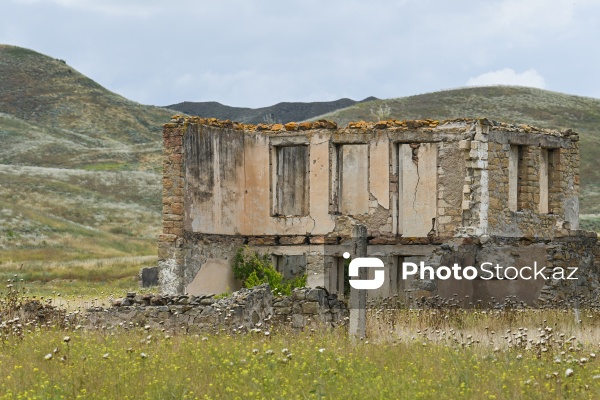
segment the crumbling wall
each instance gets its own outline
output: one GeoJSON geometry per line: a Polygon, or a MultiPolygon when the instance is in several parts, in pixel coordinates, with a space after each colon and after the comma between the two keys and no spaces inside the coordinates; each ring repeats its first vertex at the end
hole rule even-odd
{"type": "Polygon", "coordinates": [[[426,265],[436,268],[440,266],[452,267],[455,263],[462,267],[473,266],[479,270],[479,278],[472,280],[451,278],[446,280],[432,279],[421,280],[418,275],[407,279],[404,299],[408,305],[415,305],[415,300],[425,297],[438,296],[443,299],[459,299],[462,306],[482,306],[486,307],[504,303],[506,298],[514,298],[526,305],[541,305],[548,304],[557,306],[566,301],[573,299],[590,302],[598,301],[600,294],[600,269],[597,262],[600,256],[596,233],[591,232],[573,231],[551,241],[535,238],[493,237],[483,240],[470,238],[454,239],[438,247],[427,256],[422,257],[426,265]],[[481,267],[484,263],[489,263],[485,268],[496,272],[499,267],[500,277],[504,277],[504,271],[510,269],[506,276],[513,278],[516,271],[512,267],[523,272],[515,279],[482,279],[481,276],[490,276],[482,272],[481,267]],[[536,268],[543,273],[535,275],[536,268]]]}
{"type": "Polygon", "coordinates": [[[567,233],[563,231],[560,235],[547,245],[547,264],[559,272],[557,276],[561,276],[561,271],[567,276],[577,269],[573,276],[578,278],[577,280],[557,279],[548,279],[540,293],[540,303],[550,303],[559,301],[582,300],[592,300],[595,305],[600,299],[600,247],[598,243],[597,236],[594,232],[572,231],[567,233]]]}
{"type": "Polygon", "coordinates": [[[465,136],[471,136],[470,132],[457,137],[455,134],[452,140],[444,140],[439,143],[438,152],[438,163],[437,172],[438,176],[437,199],[437,213],[436,230],[437,236],[449,238],[454,235],[463,222],[462,210],[463,190],[467,176],[467,167],[462,152],[458,149],[460,140],[465,136]]]}
{"type": "Polygon", "coordinates": [[[183,136],[188,126],[175,123],[165,124],[163,131],[163,233],[159,235],[158,243],[159,273],[159,282],[163,290],[168,293],[182,293],[184,284],[183,278],[184,268],[183,239],[184,191],[184,181],[183,136]]]}
{"type": "Polygon", "coordinates": [[[213,293],[219,294],[232,292],[242,287],[242,283],[233,276],[233,261],[237,250],[244,245],[244,238],[239,236],[211,235],[200,235],[185,231],[185,242],[183,251],[185,267],[183,278],[185,285],[184,293],[194,295],[213,293]],[[207,268],[200,273],[203,267],[207,268]]]}
{"type": "MultiPolygon", "coordinates": [[[[164,291],[182,294],[207,263],[228,267],[239,246],[246,245],[261,253],[304,257],[309,287],[332,287],[334,259],[351,250],[349,242],[354,225],[367,226],[369,254],[383,259],[386,264],[395,265],[403,258],[419,257],[433,265],[441,265],[449,251],[462,260],[477,259],[487,251],[476,247],[500,238],[522,238],[548,241],[559,235],[586,236],[575,231],[578,219],[578,144],[576,135],[484,120],[461,119],[441,122],[432,120],[363,122],[351,123],[344,129],[329,121],[299,123],[247,125],[213,119],[175,117],[164,129],[163,232],[159,239],[159,280],[164,291]],[[515,163],[515,148],[521,153],[521,163],[515,163]],[[452,251],[457,241],[471,241],[452,251]],[[542,165],[545,156],[555,160],[542,165]],[[547,204],[542,204],[547,185],[547,204]],[[549,176],[547,183],[539,180],[545,175],[549,176]],[[519,164],[519,172],[510,167],[519,164]]],[[[434,282],[401,282],[396,279],[394,284],[413,290],[439,293],[459,289],[484,296],[494,284],[464,286],[464,281],[445,286],[434,282]]],[[[522,247],[516,242],[501,248],[509,254],[544,246],[522,247]]],[[[390,281],[382,293],[398,293],[390,281]]],[[[537,286],[525,296],[541,290],[537,286]]],[[[515,260],[527,258],[520,254],[515,260]]]]}
{"type": "Polygon", "coordinates": [[[243,232],[242,221],[244,210],[244,162],[244,144],[245,140],[243,132],[229,128],[202,127],[191,123],[184,136],[183,142],[185,165],[185,210],[184,227],[187,232],[200,232],[208,234],[237,235],[243,232]]]}
{"type": "Polygon", "coordinates": [[[302,329],[306,327],[333,327],[344,324],[348,315],[348,310],[343,302],[339,301],[335,295],[328,294],[324,289],[295,289],[291,296],[274,298],[268,284],[264,284],[251,289],[242,289],[225,298],[218,299],[211,295],[194,296],[182,295],[161,295],[128,293],[127,297],[116,301],[110,309],[91,309],[87,319],[88,323],[97,326],[146,326],[150,328],[170,329],[201,332],[219,332],[224,329],[235,332],[262,331],[266,332],[273,327],[291,327],[295,329],[302,329]]]}
{"type": "Polygon", "coordinates": [[[239,124],[216,126],[186,122],[182,126],[186,131],[183,142],[185,165],[185,229],[193,233],[256,236],[302,236],[349,237],[353,226],[358,223],[366,226],[372,236],[386,236],[425,237],[432,231],[449,235],[461,224],[460,205],[462,185],[458,185],[466,171],[460,152],[452,150],[464,136],[467,123],[451,124],[446,128],[438,127],[436,120],[414,125],[398,121],[385,125],[369,124],[339,129],[334,125],[314,127],[307,131],[301,129],[302,124],[283,127],[283,125],[260,126],[239,130],[239,124]],[[296,154],[294,160],[299,159],[299,150],[308,160],[308,178],[289,172],[302,170],[279,164],[290,158],[284,154],[296,154]],[[287,196],[303,200],[292,211],[280,204],[287,196]],[[402,167],[411,169],[402,175],[402,167]],[[290,189],[286,195],[280,192],[286,188],[290,189]],[[402,223],[403,212],[407,221],[402,223]]]}
{"type": "Polygon", "coordinates": [[[525,128],[515,131],[507,131],[505,126],[486,126],[476,138],[465,145],[469,151],[470,182],[471,186],[465,189],[465,193],[469,192],[471,197],[465,199],[465,227],[474,226],[472,231],[466,230],[467,233],[518,237],[553,238],[561,228],[577,229],[578,223],[579,157],[577,136],[530,132],[525,128]],[[548,165],[541,166],[542,160],[549,162],[542,155],[542,150],[553,149],[557,154],[557,162],[549,172],[548,165]],[[542,177],[547,179],[547,212],[541,212],[541,188],[545,186],[540,184],[542,177]],[[486,148],[487,153],[480,150],[486,148]]]}

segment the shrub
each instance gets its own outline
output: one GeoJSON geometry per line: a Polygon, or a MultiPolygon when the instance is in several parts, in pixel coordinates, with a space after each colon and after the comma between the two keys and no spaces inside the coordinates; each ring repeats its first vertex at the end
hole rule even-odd
{"type": "Polygon", "coordinates": [[[260,285],[264,283],[268,283],[274,293],[280,293],[286,295],[290,295],[293,288],[306,286],[306,276],[300,276],[289,280],[285,280],[282,274],[276,271],[270,259],[268,254],[260,255],[252,250],[247,246],[239,248],[234,259],[233,268],[234,276],[243,282],[244,287],[251,288],[260,285]]]}

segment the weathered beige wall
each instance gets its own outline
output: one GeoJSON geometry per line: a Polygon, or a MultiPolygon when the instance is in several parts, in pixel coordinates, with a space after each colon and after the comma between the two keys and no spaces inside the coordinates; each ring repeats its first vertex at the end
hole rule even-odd
{"type": "Polygon", "coordinates": [[[265,234],[273,234],[275,230],[271,221],[271,211],[273,204],[272,195],[270,191],[271,179],[269,141],[269,137],[265,135],[244,134],[244,160],[253,160],[244,164],[244,177],[242,194],[244,201],[241,234],[246,235],[251,235],[256,229],[256,221],[262,221],[261,226],[265,234]]]}
{"type": "Polygon", "coordinates": [[[340,161],[341,165],[338,165],[339,171],[340,198],[339,211],[344,215],[355,215],[364,214],[369,211],[369,145],[365,144],[340,145],[340,161]]]}
{"type": "Polygon", "coordinates": [[[228,260],[220,259],[209,259],[201,268],[194,279],[186,288],[186,293],[191,295],[212,294],[221,294],[227,292],[232,292],[241,289],[241,283],[234,278],[232,266],[233,259],[228,260]]]}
{"type": "Polygon", "coordinates": [[[370,193],[376,200],[379,205],[386,209],[390,208],[390,147],[390,142],[387,136],[381,132],[376,132],[370,144],[369,171],[369,187],[370,193]]]}
{"type": "Polygon", "coordinates": [[[276,175],[274,179],[274,189],[276,192],[275,199],[276,203],[274,207],[277,215],[290,216],[301,216],[308,215],[309,211],[309,200],[308,177],[309,161],[308,146],[304,145],[298,145],[294,146],[281,146],[276,149],[276,175]]]}
{"type": "Polygon", "coordinates": [[[419,144],[399,144],[399,185],[401,197],[401,204],[399,216],[399,232],[405,237],[425,237],[432,229],[432,219],[437,217],[437,143],[421,143],[419,144]]]}
{"type": "Polygon", "coordinates": [[[307,227],[306,232],[315,235],[325,235],[333,231],[335,227],[335,222],[334,218],[329,212],[330,208],[329,205],[330,165],[330,147],[331,133],[324,131],[316,131],[310,138],[310,179],[309,183],[310,197],[310,208],[311,224],[307,227]]]}
{"type": "Polygon", "coordinates": [[[190,231],[217,234],[239,234],[242,225],[244,178],[244,137],[241,132],[231,129],[216,129],[208,127],[195,127],[195,132],[189,132],[184,138],[185,176],[185,209],[186,213],[185,228],[190,231]]]}
{"type": "MultiPolygon", "coordinates": [[[[235,135],[226,134],[203,127],[200,133],[190,132],[186,137],[186,185],[186,229],[193,232],[215,234],[264,235],[304,235],[316,229],[315,220],[309,216],[279,217],[272,215],[274,200],[271,187],[276,171],[271,170],[270,166],[277,163],[277,152],[270,150],[269,136],[258,133],[243,134],[234,130],[235,135]]],[[[308,191],[305,200],[311,211],[318,214],[321,208],[327,216],[328,207],[327,198],[310,190],[308,183],[308,191]]],[[[324,179],[327,185],[328,170],[319,167],[315,158],[311,156],[309,171],[315,170],[312,182],[324,179]]],[[[315,149],[315,155],[320,163],[328,163],[328,159],[323,161],[323,152],[315,149]]],[[[331,227],[331,216],[320,220],[322,226],[331,227]]]]}
{"type": "Polygon", "coordinates": [[[346,237],[355,223],[365,224],[376,236],[400,234],[406,237],[426,237],[432,227],[432,219],[436,218],[435,233],[447,236],[464,227],[467,234],[499,234],[517,236],[530,231],[541,223],[543,235],[550,235],[554,225],[564,223],[572,229],[577,228],[578,153],[577,142],[555,136],[528,133],[483,131],[474,140],[471,132],[453,130],[434,132],[389,131],[376,130],[370,133],[323,129],[307,132],[258,132],[190,125],[184,137],[185,199],[179,205],[172,201],[173,207],[185,206],[185,230],[198,233],[241,235],[332,235],[346,237]],[[300,165],[299,159],[308,158],[308,182],[298,178],[281,181],[281,153],[294,148],[306,149],[307,155],[300,157],[290,157],[300,165]],[[542,159],[546,148],[554,148],[552,187],[542,178],[551,174],[542,159]],[[282,186],[287,195],[293,192],[302,202],[287,210],[280,206],[281,201],[291,203],[280,190],[282,186]],[[526,152],[519,168],[514,146],[522,146],[526,152]],[[545,202],[552,205],[552,215],[542,212],[549,208],[545,202]],[[461,159],[461,149],[467,149],[467,157],[461,159]],[[518,209],[518,220],[511,216],[518,209]],[[520,197],[521,205],[515,204],[520,197]]]}

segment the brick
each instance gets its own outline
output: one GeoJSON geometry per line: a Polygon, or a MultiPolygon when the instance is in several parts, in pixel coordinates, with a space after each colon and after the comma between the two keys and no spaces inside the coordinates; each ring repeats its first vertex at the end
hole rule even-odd
{"type": "Polygon", "coordinates": [[[279,243],[282,245],[294,245],[303,244],[307,241],[305,236],[283,236],[279,238],[279,243]]]}
{"type": "Polygon", "coordinates": [[[170,227],[171,231],[170,233],[176,235],[180,237],[183,236],[183,229],[181,228],[171,228],[170,227]]]}
{"type": "Polygon", "coordinates": [[[309,238],[309,242],[312,244],[324,244],[325,242],[325,237],[321,236],[312,236],[309,238]]]}
{"type": "Polygon", "coordinates": [[[182,215],[183,213],[183,203],[172,203],[171,205],[171,209],[173,214],[182,215]]]}
{"type": "Polygon", "coordinates": [[[166,221],[182,221],[183,219],[182,215],[170,214],[164,214],[163,219],[166,221]]]}
{"type": "Polygon", "coordinates": [[[159,237],[159,241],[162,242],[174,242],[177,238],[177,236],[172,234],[160,234],[159,237]]]}

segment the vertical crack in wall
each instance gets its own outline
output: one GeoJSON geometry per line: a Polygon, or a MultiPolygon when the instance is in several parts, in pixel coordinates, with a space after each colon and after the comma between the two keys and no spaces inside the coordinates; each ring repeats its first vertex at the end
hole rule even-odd
{"type": "Polygon", "coordinates": [[[417,213],[416,206],[417,194],[418,190],[418,186],[420,182],[419,165],[418,151],[420,146],[420,144],[416,143],[414,143],[409,146],[412,148],[412,160],[414,164],[415,162],[417,174],[417,182],[414,189],[413,208],[416,214],[417,213]]]}
{"type": "Polygon", "coordinates": [[[312,236],[312,234],[316,226],[316,222],[314,218],[309,214],[307,214],[309,218],[313,221],[313,226],[308,234],[312,236]]]}

